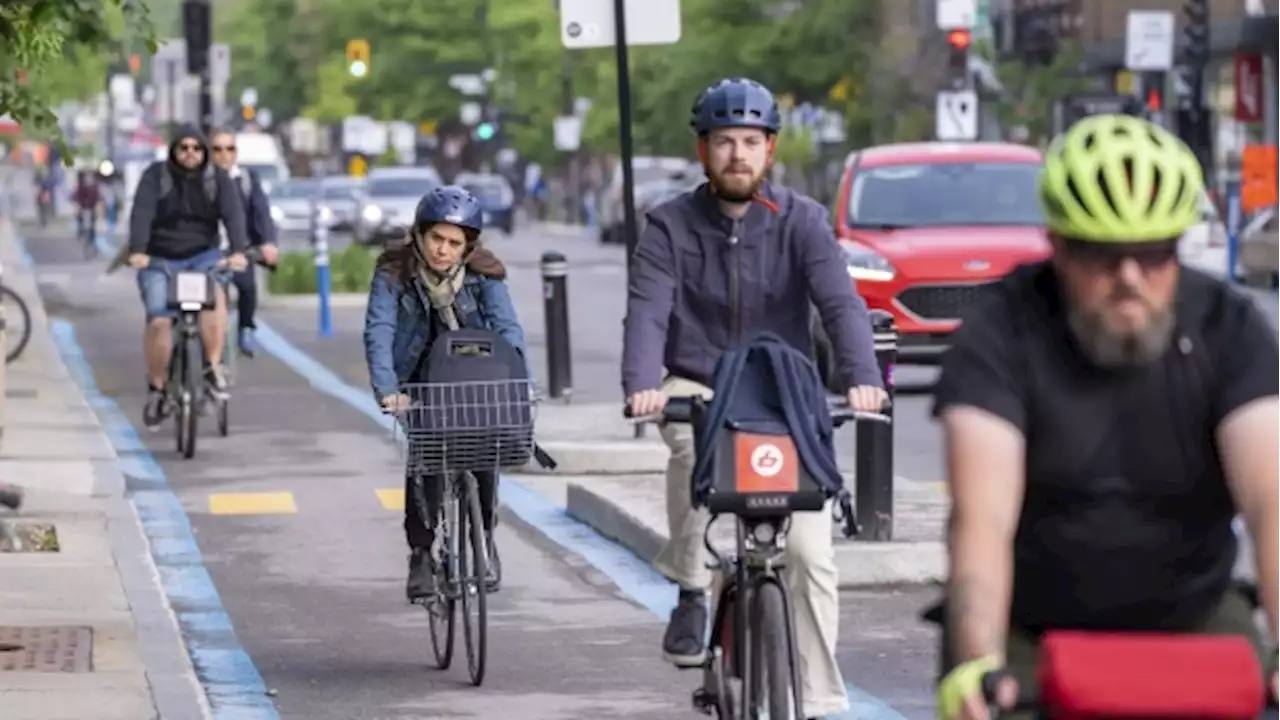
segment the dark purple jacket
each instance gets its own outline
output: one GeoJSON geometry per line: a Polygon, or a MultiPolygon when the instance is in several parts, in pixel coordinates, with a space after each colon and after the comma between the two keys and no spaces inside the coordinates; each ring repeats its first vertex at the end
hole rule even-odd
{"type": "Polygon", "coordinates": [[[811,304],[816,306],[833,345],[839,377],[845,386],[882,386],[867,307],[854,290],[843,254],[827,221],[825,209],[811,199],[765,182],[761,189],[762,202],[753,203],[744,219],[736,222],[721,213],[706,183],[648,212],[648,224],[637,245],[624,327],[622,378],[625,395],[659,387],[665,373],[710,385],[716,362],[727,349],[763,331],[773,332],[797,349],[812,357],[811,304]],[[735,296],[739,312],[735,319],[731,310],[735,296]]]}

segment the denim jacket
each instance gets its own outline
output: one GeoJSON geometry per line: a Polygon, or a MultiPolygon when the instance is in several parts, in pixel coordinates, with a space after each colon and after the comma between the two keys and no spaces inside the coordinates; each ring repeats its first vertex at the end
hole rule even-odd
{"type": "MultiPolygon", "coordinates": [[[[364,335],[365,354],[375,400],[398,392],[401,384],[409,381],[424,353],[428,352],[434,339],[434,324],[429,314],[430,302],[420,283],[414,279],[407,287],[399,278],[390,277],[381,267],[373,276],[366,312],[364,335]]],[[[468,273],[455,300],[463,327],[485,328],[495,332],[515,348],[529,365],[524,335],[506,284],[502,281],[468,273]]],[[[531,381],[534,375],[530,366],[529,375],[531,381]]]]}

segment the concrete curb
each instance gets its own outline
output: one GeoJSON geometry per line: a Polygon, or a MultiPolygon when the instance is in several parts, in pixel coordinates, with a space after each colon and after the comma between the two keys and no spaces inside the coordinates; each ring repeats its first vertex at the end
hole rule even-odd
{"type": "MultiPolygon", "coordinates": [[[[836,544],[836,561],[839,574],[839,587],[849,589],[891,585],[940,583],[946,576],[945,548],[943,542],[910,542],[866,543],[838,540],[836,544]]],[[[631,512],[583,483],[570,482],[566,489],[566,514],[629,550],[646,562],[652,562],[667,541],[665,534],[651,527],[631,512]]]]}
{"type": "Polygon", "coordinates": [[[654,441],[573,441],[548,440],[538,443],[558,464],[554,470],[547,470],[533,463],[521,470],[522,473],[533,474],[580,475],[632,475],[665,472],[669,453],[665,445],[654,441]]]}

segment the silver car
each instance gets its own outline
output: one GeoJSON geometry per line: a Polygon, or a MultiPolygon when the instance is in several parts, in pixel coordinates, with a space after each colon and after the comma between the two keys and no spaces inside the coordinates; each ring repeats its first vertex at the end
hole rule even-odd
{"type": "Polygon", "coordinates": [[[412,221],[414,211],[422,196],[443,184],[440,174],[432,167],[399,167],[395,168],[379,168],[370,172],[360,199],[359,215],[355,223],[354,235],[357,242],[367,245],[401,239],[412,221]]]}
{"type": "Polygon", "coordinates": [[[311,216],[312,208],[319,198],[321,182],[315,179],[295,179],[272,188],[268,195],[271,205],[271,215],[279,232],[284,233],[308,232],[311,228],[311,216]]]}

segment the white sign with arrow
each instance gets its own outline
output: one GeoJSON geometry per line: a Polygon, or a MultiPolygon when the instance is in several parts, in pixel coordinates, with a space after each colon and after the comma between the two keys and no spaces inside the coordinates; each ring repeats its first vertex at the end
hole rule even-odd
{"type": "Polygon", "coordinates": [[[943,141],[969,141],[978,139],[978,101],[977,92],[970,90],[942,91],[936,94],[936,139],[943,141]]]}

